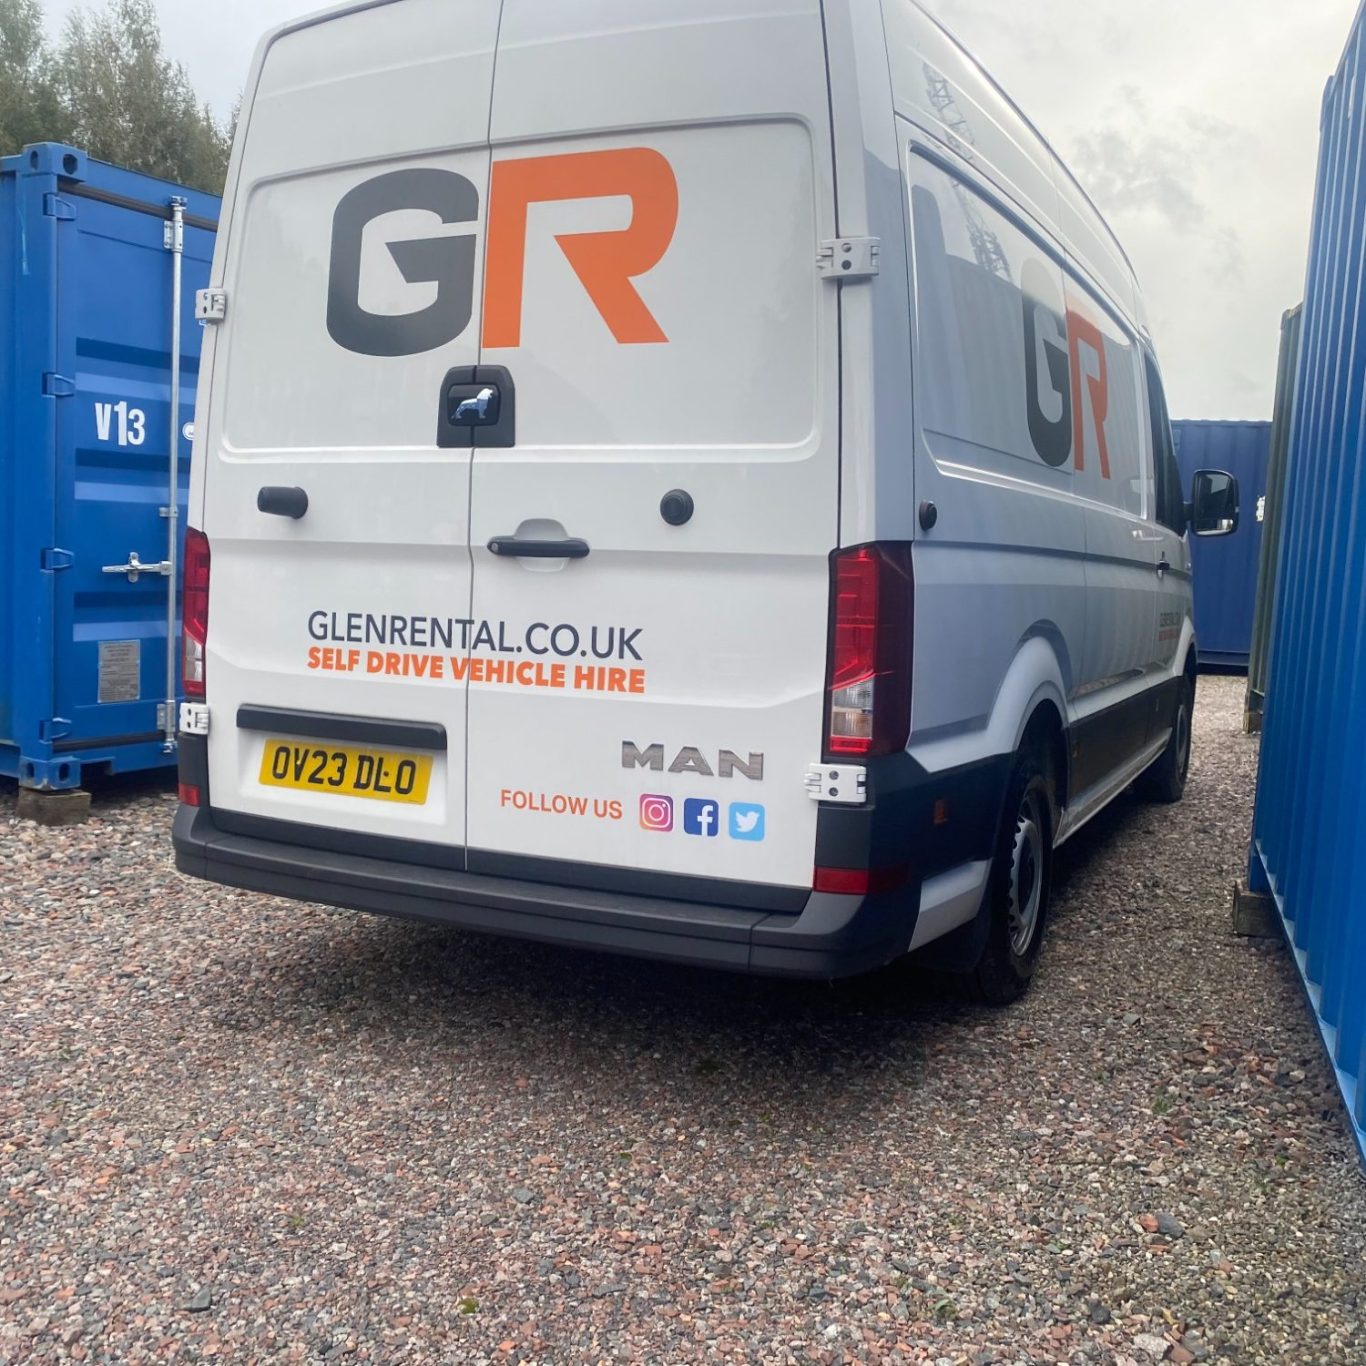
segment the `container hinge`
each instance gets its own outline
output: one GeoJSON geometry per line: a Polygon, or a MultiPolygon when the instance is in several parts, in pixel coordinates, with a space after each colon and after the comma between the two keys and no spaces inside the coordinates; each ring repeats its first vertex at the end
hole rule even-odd
{"type": "Polygon", "coordinates": [[[196,291],[195,316],[203,324],[216,323],[225,320],[227,308],[227,291],[222,289],[207,288],[196,291]]]}
{"type": "Polygon", "coordinates": [[[43,200],[43,211],[45,216],[61,221],[74,221],[76,217],[75,205],[70,201],[54,193],[46,193],[43,200]]]}
{"type": "Polygon", "coordinates": [[[40,567],[43,572],[56,572],[70,568],[74,561],[73,553],[65,549],[54,547],[43,548],[40,554],[40,567]]]}
{"type": "Polygon", "coordinates": [[[207,736],[210,731],[210,714],[208,706],[204,703],[182,702],[179,708],[179,731],[184,735],[207,736]]]}
{"type": "Polygon", "coordinates": [[[179,253],[183,252],[184,236],[183,214],[187,201],[181,197],[173,197],[170,201],[173,217],[165,220],[163,226],[163,246],[165,250],[179,253]]]}
{"type": "Polygon", "coordinates": [[[62,718],[53,718],[46,720],[40,721],[38,726],[39,740],[43,743],[50,743],[64,737],[69,734],[72,722],[68,719],[62,718]]]}
{"type": "Polygon", "coordinates": [[[45,372],[42,377],[42,392],[44,396],[58,398],[70,397],[75,394],[76,388],[74,381],[64,376],[51,372],[45,372]]]}
{"type": "Polygon", "coordinates": [[[821,242],[817,259],[818,273],[823,277],[838,281],[867,279],[879,274],[880,239],[872,237],[842,237],[821,242]]]}
{"type": "Polygon", "coordinates": [[[834,763],[826,764],[812,764],[808,767],[805,778],[806,791],[810,799],[850,805],[867,803],[867,772],[863,766],[834,763]]]}

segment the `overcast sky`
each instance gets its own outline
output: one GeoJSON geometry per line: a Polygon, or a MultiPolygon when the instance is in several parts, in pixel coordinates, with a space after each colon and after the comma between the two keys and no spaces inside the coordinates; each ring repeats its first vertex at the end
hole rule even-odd
{"type": "MultiPolygon", "coordinates": [[[[1031,0],[925,0],[932,10],[989,69],[1062,154],[1114,227],[1139,273],[1175,417],[1262,418],[1270,417],[1280,316],[1302,296],[1322,91],[1345,42],[1357,0],[1031,0]]],[[[315,0],[156,0],[168,49],[215,108],[226,113],[243,82],[257,37],[272,24],[321,7],[315,0]]],[[[54,30],[81,0],[44,0],[54,30]]]]}

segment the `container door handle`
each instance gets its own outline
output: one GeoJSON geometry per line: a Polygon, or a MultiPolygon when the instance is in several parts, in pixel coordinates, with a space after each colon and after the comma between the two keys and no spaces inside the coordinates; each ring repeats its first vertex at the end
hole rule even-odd
{"type": "Polygon", "coordinates": [[[1164,554],[1155,567],[1160,578],[1165,576],[1172,566],[1164,554]]]}
{"type": "Polygon", "coordinates": [[[131,551],[127,563],[119,565],[107,565],[102,567],[102,574],[125,574],[130,583],[137,583],[141,574],[152,574],[166,576],[173,574],[173,566],[170,561],[152,562],[142,562],[137,551],[131,551]]]}
{"type": "Polygon", "coordinates": [[[495,555],[502,557],[553,559],[584,559],[590,554],[589,544],[582,539],[572,538],[557,540],[523,539],[515,536],[502,536],[491,539],[488,543],[488,549],[495,555]]]}

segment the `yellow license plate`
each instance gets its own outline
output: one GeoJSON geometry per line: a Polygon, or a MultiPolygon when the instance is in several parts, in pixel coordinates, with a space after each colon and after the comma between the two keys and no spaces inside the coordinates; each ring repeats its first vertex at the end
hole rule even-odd
{"type": "Polygon", "coordinates": [[[431,756],[303,741],[269,739],[265,745],[259,775],[261,785],[418,805],[427,801],[433,761],[431,756]]]}

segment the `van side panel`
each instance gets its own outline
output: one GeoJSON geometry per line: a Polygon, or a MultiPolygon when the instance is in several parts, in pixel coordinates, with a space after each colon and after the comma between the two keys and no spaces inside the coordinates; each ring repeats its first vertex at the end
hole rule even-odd
{"type": "Polygon", "coordinates": [[[966,170],[957,175],[913,149],[913,131],[903,124],[907,139],[906,169],[911,209],[915,302],[917,494],[938,509],[933,531],[917,538],[913,753],[928,742],[939,765],[976,760],[1005,678],[1025,641],[1039,639],[1055,653],[1068,698],[1075,692],[1086,609],[1083,508],[1075,492],[1070,389],[1065,380],[1066,341],[1062,271],[1043,249],[972,185],[966,170]]]}
{"type": "Polygon", "coordinates": [[[918,502],[934,501],[938,521],[917,537],[916,669],[912,751],[936,766],[977,758],[1028,718],[1000,715],[1018,697],[1035,695],[1018,677],[1026,641],[1046,641],[1065,687],[1064,719],[1073,729],[1073,795],[1140,761],[1149,740],[1152,689],[1160,660],[1155,571],[1164,541],[1152,519],[1152,475],[1135,312],[1137,289],[1126,257],[1093,205],[1037,131],[973,60],[911,0],[882,0],[889,63],[906,170],[913,273],[918,502]]]}

